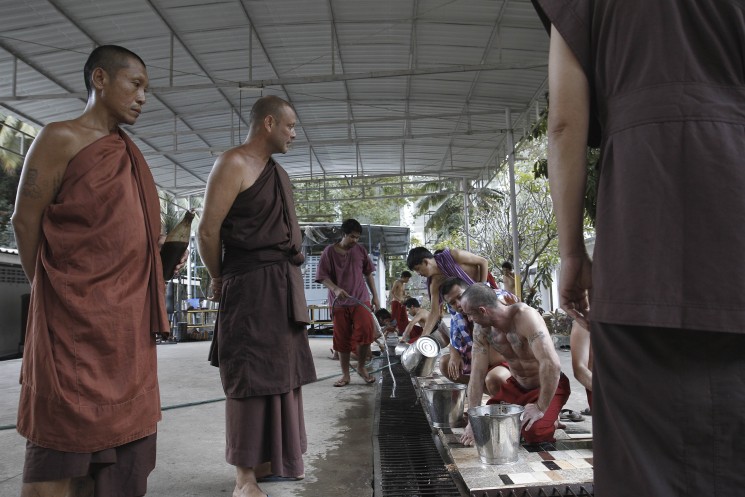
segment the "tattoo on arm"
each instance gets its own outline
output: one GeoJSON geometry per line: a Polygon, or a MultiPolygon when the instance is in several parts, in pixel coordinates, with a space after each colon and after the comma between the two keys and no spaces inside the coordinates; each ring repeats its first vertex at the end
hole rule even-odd
{"type": "Polygon", "coordinates": [[[543,331],[538,331],[528,338],[528,342],[532,347],[532,343],[537,339],[540,339],[546,335],[543,331]]]}
{"type": "Polygon", "coordinates": [[[488,352],[487,348],[479,342],[475,341],[474,340],[472,347],[472,352],[479,354],[487,354],[488,352]]]}
{"type": "Polygon", "coordinates": [[[31,168],[27,171],[24,184],[21,191],[21,195],[29,198],[36,199],[41,198],[41,193],[40,188],[38,184],[38,170],[31,168]]]}

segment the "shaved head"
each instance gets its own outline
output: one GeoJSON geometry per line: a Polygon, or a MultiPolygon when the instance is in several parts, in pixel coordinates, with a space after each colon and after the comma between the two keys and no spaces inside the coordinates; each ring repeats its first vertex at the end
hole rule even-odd
{"type": "Polygon", "coordinates": [[[145,67],[144,61],[137,55],[133,52],[123,47],[115,45],[102,45],[93,50],[89,56],[84,67],[84,76],[86,88],[89,98],[92,92],[92,87],[91,78],[93,71],[97,68],[101,68],[112,77],[121,69],[127,67],[132,59],[136,60],[145,67]]]}
{"type": "Polygon", "coordinates": [[[285,108],[293,109],[292,108],[291,104],[278,96],[270,95],[259,98],[254,104],[249,115],[249,121],[250,125],[260,127],[266,117],[271,115],[277,120],[281,120],[285,108]]]}

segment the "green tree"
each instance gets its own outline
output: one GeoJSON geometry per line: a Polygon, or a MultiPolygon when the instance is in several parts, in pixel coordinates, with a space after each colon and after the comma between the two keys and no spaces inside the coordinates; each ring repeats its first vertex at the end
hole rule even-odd
{"type": "Polygon", "coordinates": [[[300,221],[339,222],[348,218],[355,218],[363,224],[400,225],[400,211],[409,202],[408,195],[416,190],[410,186],[401,184],[398,178],[383,177],[377,178],[359,177],[339,178],[327,178],[319,180],[300,180],[293,182],[297,215],[300,221]]]}
{"type": "MultiPolygon", "coordinates": [[[[531,168],[536,157],[545,156],[546,142],[545,138],[522,144],[517,154],[518,158],[515,162],[515,180],[518,247],[519,245],[521,267],[519,268],[524,295],[529,294],[530,288],[538,285],[549,286],[551,282],[551,273],[558,261],[558,234],[547,179],[542,177],[536,178],[531,168]],[[535,274],[531,275],[530,268],[536,266],[535,274]]],[[[512,222],[509,203],[505,200],[500,208],[491,211],[485,215],[477,215],[478,223],[475,228],[476,233],[475,237],[486,252],[491,265],[498,268],[505,261],[514,262],[512,222]]],[[[509,178],[504,174],[494,180],[502,191],[509,189],[509,178]]]]}
{"type": "MultiPolygon", "coordinates": [[[[433,192],[417,201],[415,213],[421,216],[428,216],[424,229],[434,235],[433,248],[443,248],[451,246],[459,246],[465,239],[465,223],[463,207],[463,193],[457,184],[450,184],[444,188],[440,182],[428,182],[421,187],[423,191],[433,192]]],[[[490,188],[474,189],[468,191],[468,200],[470,221],[469,236],[472,232],[472,227],[476,224],[473,216],[486,216],[505,205],[506,196],[504,192],[490,188]]]]}
{"type": "Polygon", "coordinates": [[[0,114],[0,246],[12,248],[16,247],[15,240],[10,222],[10,218],[14,209],[15,198],[20,177],[20,173],[24,158],[37,132],[36,128],[24,123],[13,117],[0,114]]]}
{"type": "MultiPolygon", "coordinates": [[[[545,157],[546,140],[545,133],[537,136],[535,140],[523,141],[518,145],[515,164],[518,244],[520,248],[521,267],[516,269],[520,271],[523,287],[539,284],[550,285],[551,271],[558,261],[557,232],[546,178],[535,177],[531,165],[541,157],[545,157]],[[530,277],[530,267],[537,265],[535,276],[530,277]]],[[[491,272],[498,273],[503,261],[513,261],[512,223],[510,215],[509,184],[508,173],[504,171],[485,187],[468,190],[467,200],[468,210],[468,230],[471,251],[487,258],[491,272]]],[[[462,186],[452,185],[444,191],[438,183],[429,183],[422,188],[434,192],[419,201],[416,206],[418,215],[431,214],[425,226],[434,236],[433,248],[450,247],[465,248],[465,229],[462,186]]]]}

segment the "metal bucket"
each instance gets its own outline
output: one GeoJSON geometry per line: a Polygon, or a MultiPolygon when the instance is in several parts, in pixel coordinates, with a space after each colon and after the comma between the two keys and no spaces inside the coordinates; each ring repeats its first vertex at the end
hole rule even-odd
{"type": "Polygon", "coordinates": [[[450,384],[434,384],[426,386],[424,390],[427,400],[432,426],[438,428],[450,428],[464,426],[464,403],[467,385],[462,384],[452,383],[450,384]]]}
{"type": "Polygon", "coordinates": [[[403,351],[400,361],[403,366],[411,375],[419,377],[430,376],[434,368],[440,349],[439,345],[434,339],[425,336],[418,339],[403,351]]]}
{"type": "Polygon", "coordinates": [[[397,356],[401,356],[405,350],[409,347],[409,344],[404,342],[400,342],[395,346],[394,353],[397,356]]]}
{"type": "Polygon", "coordinates": [[[523,406],[508,404],[495,404],[468,409],[469,420],[480,459],[485,464],[504,464],[513,463],[518,460],[521,422],[520,418],[524,410],[523,406]]]}
{"type": "Polygon", "coordinates": [[[429,336],[433,338],[439,345],[440,349],[443,349],[449,345],[449,337],[438,328],[436,328],[429,336]]]}

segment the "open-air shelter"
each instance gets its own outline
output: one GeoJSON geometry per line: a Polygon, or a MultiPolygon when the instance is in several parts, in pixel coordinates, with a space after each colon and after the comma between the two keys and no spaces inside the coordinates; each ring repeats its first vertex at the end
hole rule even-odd
{"type": "MultiPolygon", "coordinates": [[[[293,104],[299,119],[294,147],[278,159],[289,174],[297,191],[318,190],[328,202],[338,198],[340,176],[351,185],[359,179],[393,178],[399,193],[369,191],[369,196],[401,196],[407,183],[440,182],[443,190],[463,193],[486,186],[513,159],[514,144],[527,135],[546,107],[548,38],[529,0],[126,0],[0,0],[0,112],[37,126],[78,116],[86,100],[82,69],[89,52],[100,44],[118,44],[133,50],[147,63],[150,82],[148,101],[136,125],[125,127],[147,159],[159,189],[177,197],[201,196],[216,156],[246,138],[250,106],[261,95],[276,94],[293,104]]],[[[328,379],[338,375],[338,366],[325,361],[327,342],[315,343],[319,381],[307,387],[306,419],[317,421],[309,424],[308,478],[303,482],[275,483],[270,492],[299,495],[386,495],[381,455],[420,450],[400,436],[401,422],[422,413],[413,388],[401,411],[392,411],[394,430],[385,447],[377,431],[382,423],[371,420],[375,397],[361,390],[329,388],[328,379]],[[374,459],[361,449],[373,440],[374,459]],[[376,474],[370,489],[369,474],[376,474]]],[[[209,398],[222,392],[200,343],[162,347],[161,378],[165,415],[159,431],[159,470],[150,480],[151,495],[225,495],[232,487],[232,470],[222,461],[222,407],[209,398]]],[[[19,363],[3,362],[5,402],[0,408],[0,436],[6,449],[0,458],[0,495],[17,495],[24,442],[12,430],[19,363]]],[[[579,484],[591,479],[591,449],[570,445],[553,449],[573,456],[572,465],[550,467],[553,481],[535,480],[532,488],[545,494],[587,495],[579,484]]],[[[548,478],[540,459],[519,474],[478,473],[483,468],[471,453],[456,466],[464,475],[471,469],[470,495],[503,495],[500,489],[518,487],[527,474],[548,478]]],[[[437,481],[450,481],[456,465],[442,465],[441,459],[410,470],[417,457],[407,455],[391,465],[389,473],[419,479],[417,488],[429,489],[437,481]],[[444,474],[424,474],[421,468],[444,470],[444,474]]],[[[371,246],[376,239],[405,253],[407,240],[370,229],[371,246]]],[[[453,434],[440,431],[437,440],[454,448],[453,434]]],[[[433,436],[425,419],[420,440],[431,444],[433,436]]],[[[426,495],[466,495],[463,488],[426,495]]],[[[17,144],[8,151],[14,154],[25,147],[17,144]]]]}
{"type": "Polygon", "coordinates": [[[336,193],[325,186],[327,177],[396,177],[403,183],[413,177],[442,182],[443,187],[477,188],[488,182],[505,162],[515,142],[527,133],[545,107],[548,38],[529,0],[135,0],[124,2],[113,0],[3,0],[0,36],[0,110],[39,126],[78,115],[86,99],[81,69],[90,50],[101,44],[120,44],[138,53],[148,65],[151,94],[137,125],[125,128],[141,148],[152,169],[158,187],[179,197],[202,193],[215,156],[246,138],[248,111],[257,97],[273,93],[293,103],[299,119],[298,136],[291,151],[279,159],[298,188],[322,189],[331,201],[336,193]]]}

